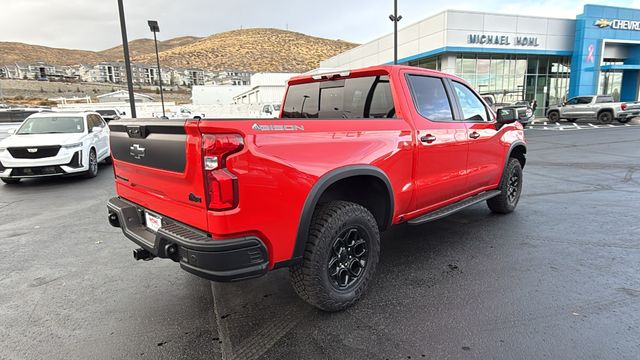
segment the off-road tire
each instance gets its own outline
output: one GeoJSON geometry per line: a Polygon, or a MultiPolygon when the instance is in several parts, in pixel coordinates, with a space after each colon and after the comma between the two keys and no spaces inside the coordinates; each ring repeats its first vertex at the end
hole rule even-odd
{"type": "Polygon", "coordinates": [[[312,218],[302,262],[290,267],[290,281],[298,296],[310,304],[322,310],[331,312],[343,310],[351,306],[361,298],[374,274],[379,259],[380,247],[380,238],[378,226],[373,216],[366,208],[354,203],[343,201],[332,201],[325,204],[318,205],[312,218]],[[338,289],[331,278],[329,261],[335,256],[334,246],[345,231],[355,228],[362,232],[363,238],[366,242],[367,259],[361,273],[351,286],[343,290],[338,289]]]}
{"type": "Polygon", "coordinates": [[[605,124],[610,124],[613,120],[613,113],[609,111],[603,111],[598,114],[597,119],[600,123],[605,124]]]}
{"type": "Polygon", "coordinates": [[[548,119],[552,122],[556,122],[560,120],[559,112],[555,111],[552,111],[547,114],[548,119]]]}
{"type": "Polygon", "coordinates": [[[6,184],[12,184],[10,185],[17,184],[22,180],[19,178],[0,178],[0,180],[6,184]]]}
{"type": "Polygon", "coordinates": [[[519,200],[522,191],[523,175],[522,167],[518,159],[514,158],[510,158],[500,183],[499,189],[501,192],[499,195],[487,200],[487,204],[490,210],[495,213],[504,214],[510,213],[514,211],[519,200]],[[513,190],[513,184],[512,182],[515,175],[517,178],[517,183],[515,186],[515,198],[511,193],[513,190]]]}
{"type": "Polygon", "coordinates": [[[90,152],[88,162],[89,160],[89,169],[83,174],[85,178],[93,178],[97,176],[98,172],[98,162],[97,155],[95,149],[91,149],[90,152]]]}

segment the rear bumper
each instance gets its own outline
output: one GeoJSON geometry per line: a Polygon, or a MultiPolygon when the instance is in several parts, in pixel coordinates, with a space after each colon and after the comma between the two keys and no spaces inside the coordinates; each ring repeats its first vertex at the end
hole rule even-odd
{"type": "Polygon", "coordinates": [[[150,230],[145,226],[144,213],[148,210],[136,204],[121,198],[115,197],[108,201],[109,221],[112,226],[120,227],[126,237],[156,257],[163,258],[168,258],[180,263],[181,268],[193,274],[209,280],[224,282],[242,280],[262,276],[268,271],[268,256],[266,247],[260,239],[254,236],[250,236],[221,240],[214,239],[204,232],[163,216],[161,228],[155,233],[150,230]]]}

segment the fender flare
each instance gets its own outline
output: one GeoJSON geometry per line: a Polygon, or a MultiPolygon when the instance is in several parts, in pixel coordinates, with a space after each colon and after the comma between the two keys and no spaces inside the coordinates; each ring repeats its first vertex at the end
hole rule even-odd
{"type": "Polygon", "coordinates": [[[520,146],[524,147],[525,160],[523,164],[522,163],[522,167],[523,169],[526,163],[526,159],[527,147],[525,142],[521,141],[516,141],[511,144],[504,162],[503,171],[504,174],[504,169],[506,169],[509,160],[513,151],[516,147],[520,146]]]}
{"type": "MultiPolygon", "coordinates": [[[[388,196],[388,210],[385,216],[385,222],[382,227],[382,230],[386,229],[391,226],[394,210],[394,195],[390,180],[382,170],[372,165],[354,165],[337,168],[327,173],[318,179],[311,189],[308,194],[301,213],[294,249],[291,259],[288,263],[295,263],[301,260],[303,256],[307,240],[312,217],[317,204],[324,192],[332,185],[338,181],[355,176],[373,176],[381,180],[386,185],[388,196]]],[[[280,267],[288,264],[278,264],[280,267]]]]}

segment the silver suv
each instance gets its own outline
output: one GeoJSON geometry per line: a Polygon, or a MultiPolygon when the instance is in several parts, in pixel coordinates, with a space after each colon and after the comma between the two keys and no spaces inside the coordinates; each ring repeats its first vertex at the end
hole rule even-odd
{"type": "Polygon", "coordinates": [[[561,106],[551,106],[547,112],[547,116],[550,121],[555,122],[561,119],[565,119],[570,122],[574,122],[578,119],[586,119],[584,118],[596,119],[602,123],[610,123],[615,119],[620,120],[619,113],[626,109],[627,104],[622,102],[614,102],[613,96],[607,95],[592,95],[588,96],[579,96],[571,98],[561,106]]]}

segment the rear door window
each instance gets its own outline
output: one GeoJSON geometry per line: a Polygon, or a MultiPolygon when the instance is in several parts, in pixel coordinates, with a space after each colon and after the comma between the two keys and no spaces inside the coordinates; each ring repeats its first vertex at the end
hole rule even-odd
{"type": "Polygon", "coordinates": [[[442,79],[438,77],[414,75],[409,75],[408,80],[413,100],[417,111],[424,117],[430,120],[439,121],[449,121],[453,120],[453,114],[450,101],[445,90],[444,84],[442,79]]]}
{"type": "Polygon", "coordinates": [[[577,104],[581,105],[590,104],[592,100],[592,97],[578,97],[577,100],[577,104]]]}
{"type": "Polygon", "coordinates": [[[309,83],[290,86],[284,104],[283,118],[348,119],[379,118],[395,118],[395,111],[388,76],[369,76],[349,79],[309,83]]]}

